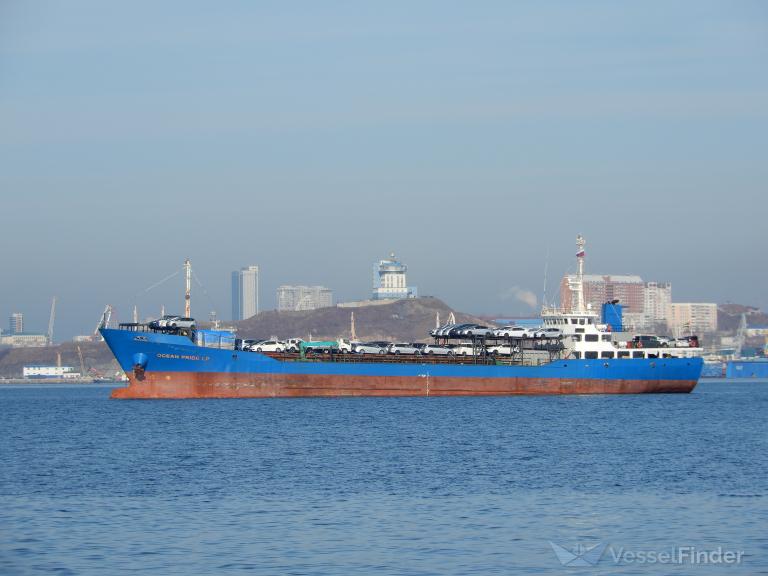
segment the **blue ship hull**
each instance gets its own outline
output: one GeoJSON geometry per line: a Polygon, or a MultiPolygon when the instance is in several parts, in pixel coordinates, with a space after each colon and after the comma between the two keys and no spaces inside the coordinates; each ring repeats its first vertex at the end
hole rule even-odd
{"type": "Polygon", "coordinates": [[[259,353],[219,349],[197,346],[188,337],[161,333],[103,329],[102,334],[121,367],[129,377],[129,386],[114,391],[113,396],[120,398],[174,398],[312,396],[397,396],[614,393],[689,392],[696,386],[704,364],[701,358],[558,360],[536,366],[497,364],[493,365],[449,362],[362,362],[350,357],[338,362],[324,361],[281,360],[259,353]]]}

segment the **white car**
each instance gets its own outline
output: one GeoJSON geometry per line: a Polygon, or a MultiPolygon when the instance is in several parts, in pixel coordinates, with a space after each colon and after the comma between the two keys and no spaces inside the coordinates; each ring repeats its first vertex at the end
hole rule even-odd
{"type": "Polygon", "coordinates": [[[473,347],[472,343],[465,343],[458,343],[453,350],[455,355],[460,356],[470,356],[482,353],[482,347],[473,347]]]}
{"type": "Polygon", "coordinates": [[[562,331],[558,328],[552,327],[547,327],[535,331],[534,336],[537,338],[550,338],[552,339],[559,338],[563,335],[562,331]]]}
{"type": "Polygon", "coordinates": [[[513,346],[509,344],[503,344],[501,345],[492,346],[487,349],[488,354],[493,356],[502,355],[511,355],[520,351],[517,346],[513,346]]]}
{"type": "Polygon", "coordinates": [[[275,340],[264,340],[250,345],[249,350],[256,352],[281,352],[285,351],[285,346],[282,342],[275,340]]]}
{"type": "Polygon", "coordinates": [[[241,342],[241,350],[247,351],[250,350],[250,347],[255,344],[259,342],[258,340],[248,339],[243,339],[241,342]]]}
{"type": "Polygon", "coordinates": [[[184,317],[178,317],[168,322],[167,326],[170,328],[195,328],[196,324],[194,318],[184,317]]]}
{"type": "Polygon", "coordinates": [[[527,328],[520,326],[508,326],[494,330],[494,335],[498,336],[516,338],[530,338],[534,337],[533,331],[527,328]]]}
{"type": "Polygon", "coordinates": [[[387,353],[387,348],[381,346],[377,343],[373,342],[366,343],[362,342],[356,342],[352,344],[352,352],[359,354],[383,354],[387,353]]]}
{"type": "Polygon", "coordinates": [[[460,336],[489,336],[493,335],[494,330],[485,326],[478,325],[474,325],[459,332],[460,336]]]}
{"type": "Polygon", "coordinates": [[[178,320],[182,317],[175,315],[165,315],[160,318],[153,320],[149,322],[148,326],[153,329],[163,329],[170,328],[170,323],[178,320]]]}
{"type": "Polygon", "coordinates": [[[430,335],[435,337],[443,335],[443,332],[455,326],[455,324],[445,324],[441,326],[430,331],[430,335]]]}
{"type": "Polygon", "coordinates": [[[416,355],[420,354],[420,350],[409,343],[393,343],[388,346],[387,351],[389,353],[398,355],[403,354],[416,355]]]}
{"type": "Polygon", "coordinates": [[[298,338],[290,338],[285,341],[285,351],[290,352],[298,352],[304,339],[298,338]]]}
{"type": "Polygon", "coordinates": [[[684,337],[671,340],[668,344],[668,346],[678,348],[699,347],[699,339],[695,336],[690,337],[684,337]]]}
{"type": "Polygon", "coordinates": [[[454,345],[444,345],[428,344],[421,350],[422,354],[427,355],[445,355],[450,356],[454,355],[454,345]]]}

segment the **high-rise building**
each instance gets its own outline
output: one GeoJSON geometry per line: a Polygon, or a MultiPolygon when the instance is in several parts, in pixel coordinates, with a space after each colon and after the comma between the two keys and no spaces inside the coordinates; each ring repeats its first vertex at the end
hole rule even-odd
{"type": "Polygon", "coordinates": [[[717,331],[717,305],[713,303],[671,303],[668,307],[667,322],[668,327],[673,335],[677,337],[694,334],[699,335],[706,333],[711,333],[717,331]]]}
{"type": "Polygon", "coordinates": [[[646,282],[644,288],[644,322],[646,327],[651,328],[660,323],[665,323],[667,319],[667,315],[669,311],[669,306],[672,302],[672,293],[671,284],[667,282],[646,282]]]}
{"type": "MultiPolygon", "coordinates": [[[[645,284],[639,276],[633,275],[594,275],[584,274],[583,280],[584,304],[599,312],[603,303],[618,300],[623,306],[625,313],[634,314],[644,314],[644,290],[645,284]]],[[[566,311],[573,311],[576,304],[573,300],[573,293],[570,286],[576,282],[576,275],[567,275],[561,280],[560,295],[561,307],[566,311]]]]}
{"type": "Polygon", "coordinates": [[[289,311],[312,310],[320,308],[333,306],[333,291],[323,286],[307,286],[283,285],[278,288],[277,293],[278,311],[289,311]]]}
{"type": "Polygon", "coordinates": [[[253,265],[233,272],[231,277],[232,285],[232,320],[243,320],[251,317],[259,313],[259,266],[253,265]]]}
{"type": "Polygon", "coordinates": [[[417,288],[413,286],[407,286],[406,276],[407,266],[397,260],[394,253],[391,253],[389,259],[383,259],[374,264],[373,273],[373,281],[372,300],[413,298],[417,297],[417,288]]]}
{"type": "Polygon", "coordinates": [[[23,313],[15,312],[10,315],[9,320],[9,333],[13,335],[14,334],[22,334],[24,331],[23,313]]]}

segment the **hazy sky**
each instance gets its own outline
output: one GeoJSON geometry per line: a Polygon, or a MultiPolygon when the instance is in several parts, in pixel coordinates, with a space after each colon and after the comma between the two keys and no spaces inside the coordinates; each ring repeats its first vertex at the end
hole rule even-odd
{"type": "Polygon", "coordinates": [[[182,310],[181,277],[147,294],[135,295],[180,267],[188,256],[211,298],[195,293],[193,312],[201,318],[215,305],[224,319],[230,317],[229,272],[256,263],[262,269],[262,300],[267,309],[275,306],[274,289],[281,283],[325,284],[341,301],[369,295],[372,263],[393,250],[409,265],[410,283],[462,310],[481,313],[531,313],[515,295],[527,290],[541,298],[547,253],[551,296],[561,275],[574,269],[575,235],[585,234],[590,273],[638,273],[648,280],[671,280],[675,301],[734,301],[768,307],[766,240],[768,161],[768,5],[764,2],[427,2],[112,2],[3,0],[0,4],[0,188],[2,223],[0,323],[5,329],[9,312],[24,311],[29,331],[45,331],[50,296],[59,296],[58,339],[91,330],[106,302],[117,306],[120,320],[127,320],[134,299],[144,314],[182,310]]]}

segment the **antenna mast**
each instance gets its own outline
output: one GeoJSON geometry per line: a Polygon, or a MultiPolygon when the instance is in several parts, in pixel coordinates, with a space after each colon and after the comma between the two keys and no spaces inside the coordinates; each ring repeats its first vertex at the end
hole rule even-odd
{"type": "Polygon", "coordinates": [[[186,288],[185,293],[185,317],[191,317],[191,264],[189,258],[187,258],[184,263],[185,275],[185,283],[186,288]]]}
{"type": "Polygon", "coordinates": [[[546,302],[547,292],[547,283],[549,256],[549,248],[548,246],[545,260],[544,275],[543,287],[542,302],[542,309],[546,309],[547,301],[546,302]]]}
{"type": "Polygon", "coordinates": [[[580,233],[577,237],[577,259],[578,269],[575,289],[577,302],[576,309],[576,313],[583,314],[585,311],[583,283],[584,262],[585,252],[584,247],[586,242],[580,233]]]}

